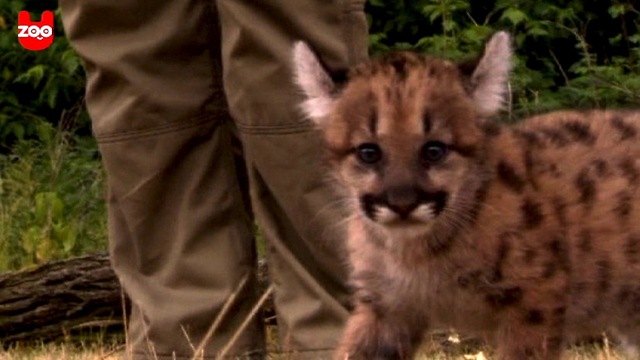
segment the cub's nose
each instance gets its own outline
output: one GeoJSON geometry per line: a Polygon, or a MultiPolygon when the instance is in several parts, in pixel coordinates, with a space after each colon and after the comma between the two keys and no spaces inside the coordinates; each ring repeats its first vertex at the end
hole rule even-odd
{"type": "Polygon", "coordinates": [[[421,191],[411,186],[401,186],[388,189],[384,199],[388,208],[404,219],[408,217],[420,204],[422,200],[421,191]]]}

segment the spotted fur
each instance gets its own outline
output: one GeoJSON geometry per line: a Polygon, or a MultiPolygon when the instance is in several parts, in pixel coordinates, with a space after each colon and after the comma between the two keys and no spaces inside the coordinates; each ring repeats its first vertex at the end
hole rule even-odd
{"type": "Polygon", "coordinates": [[[475,333],[495,344],[497,359],[558,359],[566,343],[574,338],[607,332],[632,344],[640,343],[640,111],[562,111],[534,117],[509,127],[490,119],[499,111],[506,93],[511,51],[508,34],[500,32],[491,38],[477,66],[470,70],[445,60],[408,53],[394,53],[354,68],[344,86],[336,87],[304,43],[295,45],[297,80],[306,97],[305,110],[323,133],[332,172],[349,205],[348,245],[355,307],[347,325],[337,359],[410,359],[426,330],[453,327],[459,331],[475,333]]]}

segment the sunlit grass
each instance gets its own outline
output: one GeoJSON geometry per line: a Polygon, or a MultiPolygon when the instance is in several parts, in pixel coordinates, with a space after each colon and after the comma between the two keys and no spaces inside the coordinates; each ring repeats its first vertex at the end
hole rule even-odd
{"type": "MultiPolygon", "coordinates": [[[[15,346],[6,350],[0,350],[0,360],[110,360],[121,359],[125,351],[125,345],[121,336],[106,338],[102,337],[80,342],[70,342],[44,343],[28,346],[23,345],[15,346]]],[[[492,360],[492,350],[472,342],[464,342],[444,341],[439,337],[425,343],[420,353],[416,356],[416,360],[492,360]]],[[[602,343],[573,346],[565,353],[563,360],[624,360],[629,359],[618,349],[609,345],[606,339],[602,343]]],[[[272,326],[267,329],[268,355],[266,360],[285,360],[296,359],[292,354],[282,354],[277,339],[277,329],[272,326]]],[[[197,355],[194,359],[201,360],[197,355]]]]}
{"type": "Polygon", "coordinates": [[[114,360],[122,358],[121,354],[124,349],[124,345],[119,341],[115,340],[111,341],[103,341],[97,340],[77,343],[77,342],[46,343],[26,345],[17,345],[5,350],[0,350],[0,360],[114,360]]]}

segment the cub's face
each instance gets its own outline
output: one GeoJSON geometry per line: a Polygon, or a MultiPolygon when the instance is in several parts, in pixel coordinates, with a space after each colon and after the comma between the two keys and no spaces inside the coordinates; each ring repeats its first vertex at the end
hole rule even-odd
{"type": "Polygon", "coordinates": [[[351,203],[364,218],[388,231],[401,235],[428,231],[437,219],[455,210],[454,204],[460,199],[466,178],[478,170],[478,157],[481,153],[480,134],[476,119],[479,115],[469,94],[465,89],[461,73],[454,64],[437,59],[422,58],[410,53],[398,53],[354,70],[349,82],[336,99],[333,110],[322,127],[335,177],[347,189],[351,203]]]}
{"type": "Polygon", "coordinates": [[[303,42],[295,45],[293,55],[295,80],[306,96],[301,107],[323,133],[335,177],[347,191],[354,215],[363,217],[367,221],[394,235],[422,234],[437,224],[448,222],[451,228],[465,216],[482,176],[483,141],[481,127],[483,122],[500,109],[506,92],[511,52],[508,34],[500,32],[493,36],[486,46],[484,54],[475,67],[458,66],[448,61],[407,53],[395,53],[359,66],[352,70],[345,86],[336,86],[310,49],[303,42]]]}

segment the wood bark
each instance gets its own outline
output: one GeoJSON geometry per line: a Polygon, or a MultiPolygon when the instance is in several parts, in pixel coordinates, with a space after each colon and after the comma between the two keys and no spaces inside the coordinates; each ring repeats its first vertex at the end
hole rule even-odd
{"type": "Polygon", "coordinates": [[[107,255],[98,254],[49,263],[30,269],[0,275],[0,339],[4,346],[20,341],[37,340],[45,341],[67,335],[75,329],[90,325],[109,324],[113,327],[122,327],[123,301],[118,281],[110,267],[107,255]]]}
{"type": "MultiPolygon", "coordinates": [[[[34,268],[0,275],[0,343],[5,347],[17,342],[48,341],[71,335],[87,328],[99,328],[103,331],[112,332],[123,332],[123,308],[123,304],[128,303],[121,290],[118,280],[111,268],[107,254],[96,254],[48,263],[34,268]]],[[[261,263],[259,267],[259,282],[261,287],[267,287],[266,264],[261,263]]],[[[273,319],[273,305],[271,301],[265,306],[265,318],[273,319]]]]}

